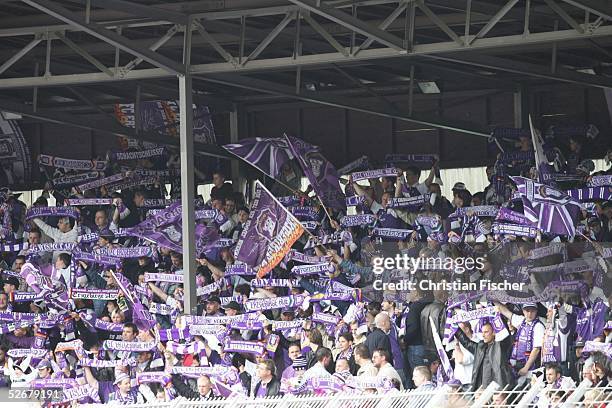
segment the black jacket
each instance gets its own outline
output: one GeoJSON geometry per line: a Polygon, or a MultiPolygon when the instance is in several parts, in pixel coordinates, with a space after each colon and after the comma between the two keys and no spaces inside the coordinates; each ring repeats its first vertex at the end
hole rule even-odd
{"type": "MultiPolygon", "coordinates": [[[[512,336],[508,336],[503,340],[498,342],[496,341],[491,345],[492,349],[490,351],[491,355],[492,373],[492,380],[499,384],[501,388],[514,385],[514,378],[508,360],[512,344],[512,336]]],[[[457,330],[456,336],[460,343],[474,355],[474,361],[472,379],[472,390],[475,391],[482,386],[486,387],[488,384],[482,384],[482,374],[484,371],[484,365],[488,363],[485,360],[488,345],[483,342],[472,342],[461,330],[457,330]]]]}
{"type": "MultiPolygon", "coordinates": [[[[271,380],[267,385],[266,390],[266,397],[272,396],[283,395],[280,391],[281,383],[276,377],[277,376],[273,376],[271,380]]],[[[254,391],[254,395],[256,396],[261,385],[261,381],[256,384],[254,391]]]]}
{"type": "Polygon", "coordinates": [[[366,340],[364,344],[369,348],[370,354],[373,354],[376,349],[383,349],[388,351],[391,355],[390,361],[394,361],[393,358],[389,336],[380,329],[376,327],[372,332],[368,334],[366,340]]]}

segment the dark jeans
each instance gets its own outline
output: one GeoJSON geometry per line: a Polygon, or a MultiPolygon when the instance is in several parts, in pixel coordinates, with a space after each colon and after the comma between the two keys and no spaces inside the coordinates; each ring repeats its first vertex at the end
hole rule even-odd
{"type": "Polygon", "coordinates": [[[424,359],[425,349],[423,345],[408,345],[405,354],[407,362],[406,366],[404,370],[406,374],[406,388],[415,388],[412,378],[413,371],[415,367],[424,365],[424,359]]]}

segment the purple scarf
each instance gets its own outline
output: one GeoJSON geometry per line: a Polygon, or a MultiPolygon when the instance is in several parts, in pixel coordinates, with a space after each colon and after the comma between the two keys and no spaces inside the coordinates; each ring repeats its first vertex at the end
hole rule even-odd
{"type": "Polygon", "coordinates": [[[165,147],[158,147],[152,149],[137,151],[114,152],[110,155],[111,159],[117,161],[138,160],[153,157],[163,156],[166,152],[165,147]]]}
{"type": "Polygon", "coordinates": [[[250,299],[245,302],[244,307],[245,311],[249,312],[253,311],[257,311],[275,309],[281,309],[287,307],[299,307],[303,305],[306,298],[302,295],[290,295],[292,296],[277,297],[273,298],[257,299],[250,299]]]}
{"type": "Polygon", "coordinates": [[[80,198],[76,199],[66,199],[65,204],[69,206],[93,206],[110,205],[114,202],[112,198],[80,198]]]}
{"type": "Polygon", "coordinates": [[[26,221],[36,218],[47,216],[62,217],[67,217],[75,219],[79,219],[80,215],[77,209],[73,207],[63,206],[65,207],[32,207],[27,210],[25,217],[26,221]]]}
{"type": "Polygon", "coordinates": [[[398,177],[397,170],[394,168],[385,168],[383,169],[369,170],[358,172],[352,173],[352,180],[355,181],[378,178],[383,177],[398,177]]]}
{"type": "Polygon", "coordinates": [[[262,343],[251,341],[241,341],[237,340],[235,341],[227,339],[226,340],[223,345],[223,351],[227,353],[229,352],[244,353],[248,354],[261,355],[264,353],[265,347],[262,343]]]}
{"type": "Polygon", "coordinates": [[[70,159],[42,154],[40,154],[38,160],[40,164],[45,166],[61,168],[69,170],[89,171],[90,170],[102,171],[106,169],[107,163],[106,161],[90,160],[84,160],[70,159]]]}

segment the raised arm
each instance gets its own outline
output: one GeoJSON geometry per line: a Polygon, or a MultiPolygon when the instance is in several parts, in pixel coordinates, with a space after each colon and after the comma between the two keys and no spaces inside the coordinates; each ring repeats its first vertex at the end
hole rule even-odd
{"type": "Polygon", "coordinates": [[[98,381],[93,374],[90,367],[84,366],[86,367],[83,367],[87,384],[91,385],[92,386],[96,389],[97,389],[99,384],[98,381]]]}
{"type": "Polygon", "coordinates": [[[513,319],[512,318],[513,313],[504,305],[498,302],[494,302],[495,305],[500,313],[509,320],[513,319]]]}
{"type": "Polygon", "coordinates": [[[149,287],[153,293],[161,299],[164,303],[167,301],[168,295],[154,284],[152,283],[154,282],[149,282],[149,287]]]}

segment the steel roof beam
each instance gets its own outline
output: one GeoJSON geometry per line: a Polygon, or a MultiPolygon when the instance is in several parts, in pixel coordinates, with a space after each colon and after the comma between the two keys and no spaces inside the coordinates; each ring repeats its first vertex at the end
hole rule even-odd
{"type": "Polygon", "coordinates": [[[188,15],[165,9],[161,9],[151,5],[145,5],[123,0],[95,0],[93,5],[102,7],[103,8],[116,10],[140,17],[146,17],[154,19],[164,20],[178,24],[185,25],[188,20],[188,15]]]}
{"type": "Polygon", "coordinates": [[[77,27],[91,35],[96,37],[110,44],[136,56],[140,57],[154,65],[174,75],[184,74],[185,70],[184,66],[164,56],[145,48],[138,47],[133,45],[130,40],[114,32],[94,23],[88,23],[77,15],[61,6],[49,0],[20,0],[25,3],[54,17],[60,20],[77,27]]]}
{"type": "Polygon", "coordinates": [[[398,51],[406,50],[402,39],[385,31],[371,25],[340,10],[323,6],[317,6],[316,0],[289,0],[290,2],[321,16],[333,21],[369,38],[372,38],[380,43],[398,51]]]}

